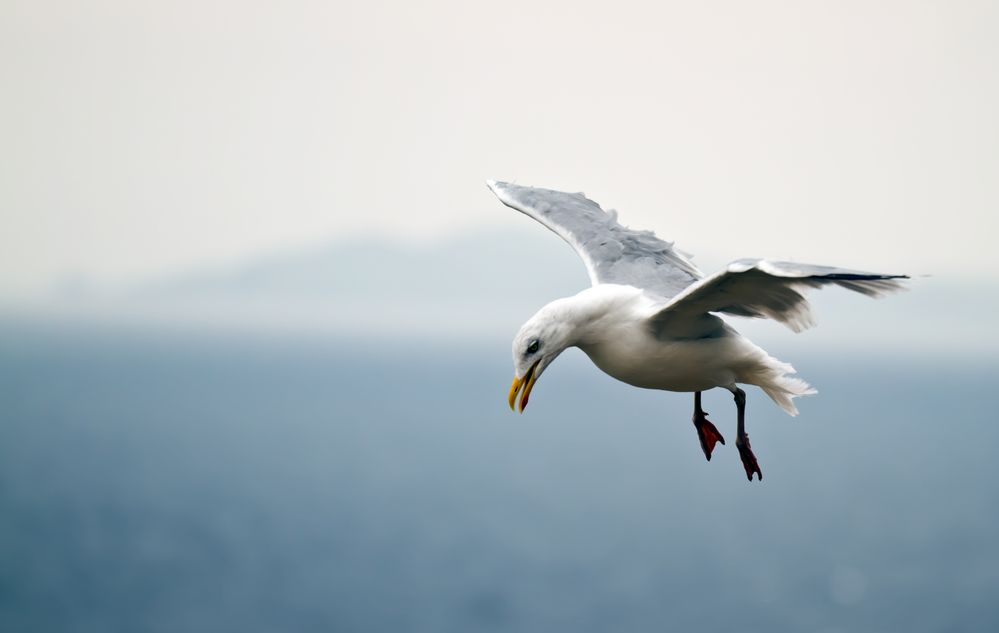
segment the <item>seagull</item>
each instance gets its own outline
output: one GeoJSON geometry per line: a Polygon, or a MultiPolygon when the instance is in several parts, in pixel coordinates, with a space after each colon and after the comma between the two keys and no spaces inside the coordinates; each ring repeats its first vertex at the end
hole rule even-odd
{"type": "Polygon", "coordinates": [[[755,474],[761,482],[763,475],[745,429],[746,394],[738,384],[756,385],[791,417],[798,414],[792,398],[817,393],[807,382],[794,376],[793,366],[775,359],[724,321],[719,314],[772,319],[797,332],[814,325],[804,291],[832,284],[874,298],[903,289],[907,275],[882,274],[764,259],[740,259],[706,277],[685,254],[649,231],[631,230],[618,223],[616,211],[606,211],[582,193],[569,193],[488,180],[487,185],[503,204],[533,218],[568,242],[584,262],[592,285],[573,296],[557,299],[544,306],[522,326],[513,341],[514,378],[507,399],[512,410],[519,395],[519,411],[525,410],[533,387],[547,367],[568,347],[579,347],[606,375],[639,388],[694,393],[693,422],[705,457],[710,461],[715,446],[726,442],[700,405],[702,392],[719,386],[732,392],[737,410],[736,445],[749,482],[755,474]]]}

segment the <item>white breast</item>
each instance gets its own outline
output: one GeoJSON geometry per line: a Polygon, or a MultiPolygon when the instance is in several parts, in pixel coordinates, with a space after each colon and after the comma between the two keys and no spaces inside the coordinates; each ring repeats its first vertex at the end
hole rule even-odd
{"type": "Polygon", "coordinates": [[[577,344],[602,371],[619,380],[637,387],[675,391],[698,391],[734,383],[733,359],[741,356],[741,338],[736,334],[716,338],[672,341],[656,339],[646,321],[657,308],[656,303],[634,288],[629,292],[621,290],[605,291],[597,298],[604,300],[605,308],[591,322],[577,344]],[[613,296],[615,301],[607,301],[607,296],[613,296]]]}

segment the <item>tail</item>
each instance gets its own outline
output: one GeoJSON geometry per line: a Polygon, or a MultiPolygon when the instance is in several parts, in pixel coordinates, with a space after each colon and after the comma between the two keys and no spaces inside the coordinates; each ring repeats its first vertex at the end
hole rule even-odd
{"type": "Polygon", "coordinates": [[[795,373],[795,369],[789,364],[782,362],[764,353],[764,360],[744,373],[740,378],[739,382],[757,385],[779,406],[791,416],[795,416],[799,413],[792,400],[800,396],[816,394],[816,390],[803,380],[789,375],[795,373]]]}

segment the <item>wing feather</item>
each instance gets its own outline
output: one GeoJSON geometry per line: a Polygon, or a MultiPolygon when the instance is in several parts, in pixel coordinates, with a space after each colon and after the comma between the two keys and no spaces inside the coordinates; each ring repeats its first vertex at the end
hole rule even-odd
{"type": "Polygon", "coordinates": [[[719,312],[741,316],[773,319],[797,332],[814,325],[809,305],[803,293],[809,289],[835,285],[875,298],[904,289],[901,280],[909,277],[904,275],[870,273],[831,267],[765,260],[742,259],[731,263],[723,270],[693,284],[677,295],[651,319],[655,332],[661,337],[694,338],[709,336],[719,328],[719,320],[710,313],[719,312]]]}
{"type": "Polygon", "coordinates": [[[585,263],[592,285],[607,283],[631,285],[665,298],[672,297],[703,276],[686,255],[674,248],[672,243],[659,239],[652,232],[631,230],[618,223],[615,212],[605,210],[581,193],[567,193],[488,180],[488,186],[504,204],[533,218],[554,232],[571,245],[585,263]]]}

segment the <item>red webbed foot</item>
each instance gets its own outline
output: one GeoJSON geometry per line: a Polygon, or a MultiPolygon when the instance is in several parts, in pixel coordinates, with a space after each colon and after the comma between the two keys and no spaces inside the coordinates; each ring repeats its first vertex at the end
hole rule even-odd
{"type": "Polygon", "coordinates": [[[751,448],[748,436],[747,434],[737,438],[736,444],[749,481],[752,481],[754,473],[758,475],[760,481],[762,481],[762,474],[756,458],[751,448]]]}
{"type": "Polygon", "coordinates": [[[725,444],[725,440],[716,427],[706,418],[706,412],[700,411],[695,413],[693,421],[698,434],[699,440],[703,451],[708,461],[710,461],[712,452],[717,443],[725,444]]]}

